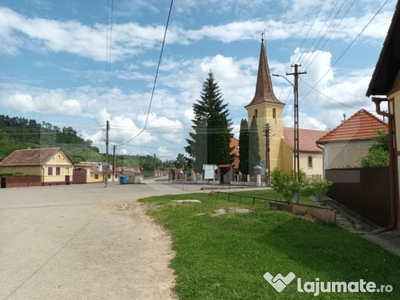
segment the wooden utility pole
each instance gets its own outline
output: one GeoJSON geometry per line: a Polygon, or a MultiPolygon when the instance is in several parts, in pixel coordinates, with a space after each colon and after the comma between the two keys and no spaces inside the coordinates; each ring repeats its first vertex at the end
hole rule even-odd
{"type": "MultiPolygon", "coordinates": [[[[294,171],[297,181],[299,178],[300,165],[299,152],[299,109],[298,86],[298,76],[302,74],[306,74],[306,72],[299,72],[298,70],[299,64],[295,64],[291,66],[294,67],[294,73],[286,73],[286,75],[294,75],[294,147],[293,151],[294,155],[294,171]]],[[[296,192],[295,202],[298,203],[300,202],[299,196],[299,192],[296,192]]]]}
{"type": "Polygon", "coordinates": [[[108,181],[109,168],[108,161],[108,153],[109,137],[109,133],[110,125],[109,127],[109,122],[107,119],[106,124],[106,170],[105,183],[105,187],[107,187],[108,181]]]}
{"type": "Polygon", "coordinates": [[[112,179],[113,183],[115,180],[115,174],[116,162],[116,158],[115,154],[116,150],[116,145],[114,145],[113,148],[113,164],[112,179]]]}
{"type": "Polygon", "coordinates": [[[263,129],[265,137],[266,137],[266,151],[265,149],[266,158],[265,162],[266,182],[267,186],[270,182],[270,124],[266,123],[268,124],[265,124],[263,129]]]}

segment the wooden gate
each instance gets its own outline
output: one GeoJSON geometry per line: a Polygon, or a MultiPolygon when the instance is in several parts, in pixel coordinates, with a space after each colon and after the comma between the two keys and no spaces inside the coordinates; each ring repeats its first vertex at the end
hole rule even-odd
{"type": "Polygon", "coordinates": [[[87,170],[85,169],[76,169],[74,170],[73,179],[73,184],[83,184],[87,183],[87,178],[86,173],[87,175],[87,170]]]}

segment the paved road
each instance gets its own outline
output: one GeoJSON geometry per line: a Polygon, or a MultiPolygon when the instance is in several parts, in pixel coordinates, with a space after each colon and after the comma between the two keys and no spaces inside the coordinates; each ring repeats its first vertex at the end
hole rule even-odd
{"type": "Polygon", "coordinates": [[[173,255],[170,246],[170,237],[145,215],[143,205],[133,200],[146,196],[187,192],[198,188],[192,187],[182,191],[180,185],[166,185],[149,182],[144,185],[120,185],[110,183],[107,189],[101,184],[0,189],[0,299],[168,299],[172,298],[170,291],[174,281],[173,271],[167,267],[173,255]]]}

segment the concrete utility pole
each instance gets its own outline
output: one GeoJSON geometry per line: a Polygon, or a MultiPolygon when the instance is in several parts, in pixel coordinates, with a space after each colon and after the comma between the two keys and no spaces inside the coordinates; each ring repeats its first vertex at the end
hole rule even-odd
{"type": "Polygon", "coordinates": [[[116,145],[114,145],[113,148],[113,165],[112,178],[112,182],[116,181],[115,180],[115,174],[116,162],[116,158],[115,154],[116,150],[116,145]]]}
{"type": "Polygon", "coordinates": [[[110,128],[108,119],[106,122],[106,170],[105,183],[105,187],[107,187],[108,181],[109,168],[108,163],[108,151],[109,139],[109,135],[108,133],[110,128]]]}
{"type": "MultiPolygon", "coordinates": [[[[294,67],[294,73],[286,73],[286,75],[294,75],[294,131],[294,151],[293,149],[294,157],[294,170],[296,178],[299,179],[300,164],[299,153],[299,109],[298,86],[298,76],[302,74],[306,74],[306,72],[300,72],[298,71],[298,67],[302,65],[295,64],[291,66],[294,67]]],[[[295,202],[298,203],[300,202],[299,196],[299,192],[296,192],[295,202]]]]}
{"type": "Polygon", "coordinates": [[[268,124],[265,124],[263,129],[265,137],[266,137],[266,161],[265,159],[266,182],[267,186],[270,182],[270,124],[266,123],[268,124]]]}

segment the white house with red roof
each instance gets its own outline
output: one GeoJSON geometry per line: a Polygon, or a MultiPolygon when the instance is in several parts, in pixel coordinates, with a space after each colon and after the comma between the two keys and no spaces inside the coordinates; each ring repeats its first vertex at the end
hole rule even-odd
{"type": "Polygon", "coordinates": [[[322,137],[317,141],[317,145],[320,145],[324,147],[323,155],[324,161],[324,169],[352,167],[359,166],[359,159],[367,155],[369,147],[372,145],[374,137],[378,135],[377,131],[388,131],[388,124],[362,108],[360,111],[359,111],[322,137]]]}

